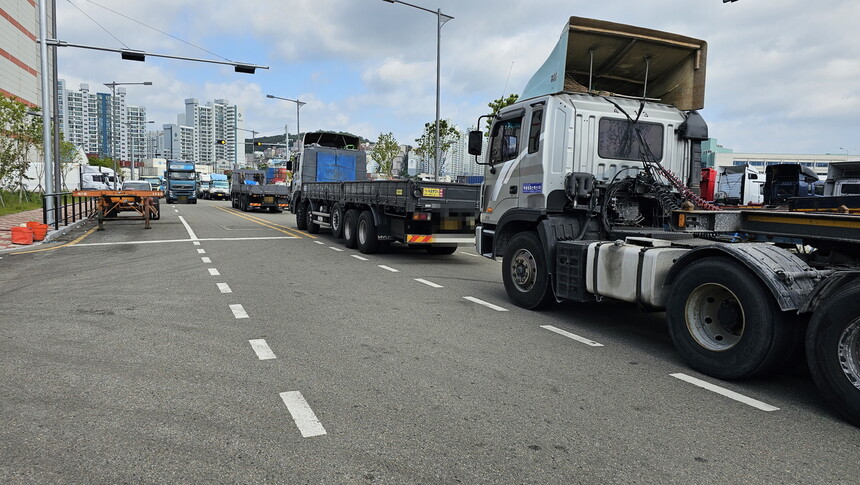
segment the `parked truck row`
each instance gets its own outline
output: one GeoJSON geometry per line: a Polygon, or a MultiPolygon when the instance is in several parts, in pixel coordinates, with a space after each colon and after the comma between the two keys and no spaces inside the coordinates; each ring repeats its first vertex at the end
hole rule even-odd
{"type": "Polygon", "coordinates": [[[336,238],[343,239],[348,248],[357,248],[364,253],[373,253],[394,242],[422,248],[431,254],[452,254],[460,243],[473,244],[480,187],[476,185],[406,180],[366,180],[366,154],[358,149],[359,141],[357,137],[340,133],[314,132],[305,135],[303,146],[292,181],[290,210],[295,214],[298,228],[315,234],[322,228],[330,228],[336,238]]]}
{"type": "MultiPolygon", "coordinates": [[[[827,401],[855,425],[860,425],[860,304],[860,217],[845,211],[812,213],[770,209],[722,210],[700,197],[701,143],[709,137],[707,125],[697,110],[703,108],[707,43],[698,39],[616,23],[573,17],[566,24],[557,47],[514,104],[501,110],[492,120],[476,238],[477,252],[491,259],[502,258],[502,280],[510,301],[526,309],[539,309],[557,301],[622,300],[650,311],[665,311],[670,335],[678,352],[693,369],[716,378],[733,380],[785,370],[805,352],[813,379],[827,401]]],[[[484,133],[470,132],[469,154],[481,154],[484,133]]],[[[797,188],[805,171],[794,171],[789,184],[797,188]]],[[[776,178],[764,192],[781,193],[776,178]]],[[[852,192],[860,178],[841,185],[852,192]]],[[[789,193],[787,201],[800,200],[789,193]]]]}

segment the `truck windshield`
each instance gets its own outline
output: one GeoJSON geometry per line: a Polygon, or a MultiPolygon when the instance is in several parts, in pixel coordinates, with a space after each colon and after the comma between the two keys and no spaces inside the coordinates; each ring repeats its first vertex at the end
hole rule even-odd
{"type": "Polygon", "coordinates": [[[211,185],[217,188],[226,188],[229,186],[228,185],[226,181],[213,181],[211,185]]]}
{"type": "Polygon", "coordinates": [[[175,180],[195,180],[197,175],[193,172],[169,172],[170,176],[170,179],[175,180]]]}
{"type": "Polygon", "coordinates": [[[519,141],[521,130],[521,119],[517,118],[500,122],[494,126],[493,135],[490,151],[490,164],[493,165],[510,160],[515,159],[519,151],[519,141]]]}

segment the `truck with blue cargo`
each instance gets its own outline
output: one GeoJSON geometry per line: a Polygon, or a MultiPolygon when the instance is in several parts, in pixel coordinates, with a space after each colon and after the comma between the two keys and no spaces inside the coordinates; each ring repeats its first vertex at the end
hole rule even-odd
{"type": "Polygon", "coordinates": [[[197,174],[195,170],[195,163],[191,161],[171,160],[166,161],[166,169],[164,173],[165,192],[165,199],[167,203],[180,203],[197,204],[197,174]]]}
{"type": "Polygon", "coordinates": [[[233,207],[243,211],[256,210],[268,210],[272,212],[281,212],[289,206],[289,188],[285,185],[267,183],[266,172],[262,170],[252,170],[244,169],[232,171],[229,197],[233,207]]]}
{"type": "MultiPolygon", "coordinates": [[[[559,301],[581,302],[612,300],[630,302],[648,311],[665,311],[669,334],[679,355],[695,370],[718,379],[740,379],[777,372],[800,361],[804,353],[813,380],[826,400],[850,422],[860,427],[860,261],[860,216],[846,213],[810,213],[771,209],[720,210],[700,197],[701,143],[709,138],[707,125],[697,110],[703,108],[707,43],[690,37],[604,21],[571,17],[549,58],[528,83],[518,101],[492,115],[475,250],[489,259],[502,258],[502,282],[509,299],[520,307],[538,310],[559,301]]],[[[481,155],[485,134],[477,130],[469,133],[469,154],[481,155]]],[[[795,171],[790,182],[797,182],[803,174],[795,171]]]]}
{"type": "Polygon", "coordinates": [[[316,234],[322,228],[329,228],[335,238],[344,240],[346,246],[367,254],[376,252],[394,242],[425,249],[430,254],[452,254],[460,244],[473,245],[480,185],[404,180],[368,180],[366,172],[366,153],[359,149],[359,138],[349,134],[325,132],[305,133],[291,187],[292,201],[290,210],[295,214],[297,228],[316,234]]]}

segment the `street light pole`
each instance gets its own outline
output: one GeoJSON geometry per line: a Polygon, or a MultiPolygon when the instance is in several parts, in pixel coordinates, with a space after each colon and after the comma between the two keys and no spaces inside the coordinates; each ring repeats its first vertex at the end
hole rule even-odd
{"type": "Polygon", "coordinates": [[[276,96],[270,94],[266,94],[267,98],[274,99],[278,99],[291,102],[296,103],[297,121],[297,142],[299,139],[301,134],[300,125],[300,109],[303,105],[308,104],[297,99],[292,99],[276,96]]]}
{"type": "Polygon", "coordinates": [[[441,71],[440,67],[441,47],[441,28],[447,21],[455,19],[453,17],[442,13],[440,8],[435,11],[399,0],[382,0],[393,4],[398,3],[424,11],[431,13],[437,16],[437,41],[436,64],[436,109],[435,132],[435,147],[434,180],[438,181],[441,155],[440,132],[440,85],[441,71]]]}
{"type": "Polygon", "coordinates": [[[152,82],[117,82],[113,82],[103,84],[111,89],[111,118],[110,122],[111,132],[109,146],[114,169],[114,190],[118,189],[117,188],[118,170],[115,151],[115,144],[116,110],[116,86],[125,85],[152,85],[152,82]]]}

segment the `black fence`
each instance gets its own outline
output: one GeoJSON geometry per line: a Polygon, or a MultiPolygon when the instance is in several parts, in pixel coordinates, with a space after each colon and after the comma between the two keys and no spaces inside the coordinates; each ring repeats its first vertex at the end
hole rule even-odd
{"type": "Polygon", "coordinates": [[[45,194],[42,195],[42,222],[47,224],[49,212],[53,215],[53,221],[52,225],[55,230],[59,228],[60,224],[67,225],[90,216],[96,209],[96,198],[92,197],[74,197],[71,192],[61,192],[63,193],[45,194]],[[49,197],[53,201],[53,206],[50,212],[47,208],[49,197]]]}

